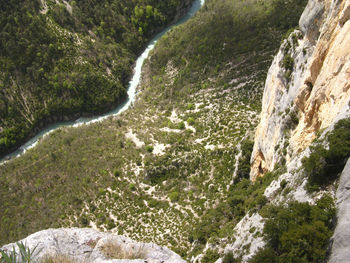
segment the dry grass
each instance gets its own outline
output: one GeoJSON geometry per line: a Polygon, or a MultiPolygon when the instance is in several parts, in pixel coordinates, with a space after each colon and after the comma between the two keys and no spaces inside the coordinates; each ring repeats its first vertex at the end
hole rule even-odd
{"type": "Polygon", "coordinates": [[[103,244],[100,248],[101,251],[107,258],[112,259],[141,259],[145,258],[146,254],[146,252],[144,246],[127,246],[124,244],[120,244],[115,241],[111,240],[108,240],[107,242],[103,244]]]}
{"type": "MultiPolygon", "coordinates": [[[[78,261],[67,255],[60,254],[56,254],[54,255],[46,255],[44,259],[39,262],[41,263],[78,263],[78,261]]],[[[79,263],[83,263],[86,261],[83,261],[79,260],[79,263]]]]}

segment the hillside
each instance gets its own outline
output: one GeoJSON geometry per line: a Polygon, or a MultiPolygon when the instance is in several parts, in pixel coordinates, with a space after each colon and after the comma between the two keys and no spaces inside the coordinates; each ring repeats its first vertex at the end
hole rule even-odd
{"type": "Polygon", "coordinates": [[[249,182],[249,160],[254,129],[257,124],[263,87],[268,68],[284,34],[296,24],[306,2],[264,1],[212,1],[207,2],[200,12],[185,25],[176,28],[160,40],[144,69],[144,76],[140,94],[133,108],[116,118],[111,118],[101,123],[75,128],[62,129],[46,137],[32,150],[2,167],[1,196],[7,202],[1,203],[1,210],[6,211],[1,218],[1,242],[7,242],[44,228],[62,226],[92,226],[126,235],[138,240],[167,245],[188,259],[202,251],[206,242],[214,243],[221,239],[227,239],[221,246],[230,243],[233,226],[251,209],[260,205],[255,199],[261,190],[249,182]],[[237,205],[231,201],[237,191],[243,191],[252,198],[237,205]],[[236,173],[242,183],[229,187],[236,173]],[[295,13],[280,11],[290,10],[292,5],[295,13]],[[239,158],[241,149],[244,154],[239,158]]]}
{"type": "Polygon", "coordinates": [[[350,22],[349,1],[313,0],[306,1],[264,0],[207,0],[199,12],[185,24],[175,27],[159,40],[143,68],[143,75],[137,99],[132,107],[120,115],[100,122],[75,128],[62,128],[41,139],[38,145],[21,156],[1,166],[0,187],[0,211],[4,211],[0,223],[0,244],[12,242],[39,230],[50,227],[88,227],[129,237],[139,242],[151,242],[168,247],[190,262],[205,263],[245,262],[250,263],[330,262],[345,263],[348,258],[348,220],[350,155],[349,66],[350,22]]]}
{"type": "Polygon", "coordinates": [[[191,0],[106,1],[55,1],[51,0],[21,1],[10,0],[3,3],[0,10],[0,62],[1,66],[0,83],[0,156],[13,150],[48,124],[103,112],[109,110],[126,98],[126,88],[132,72],[132,66],[137,56],[150,38],[163,27],[178,18],[191,4],[191,0]]]}

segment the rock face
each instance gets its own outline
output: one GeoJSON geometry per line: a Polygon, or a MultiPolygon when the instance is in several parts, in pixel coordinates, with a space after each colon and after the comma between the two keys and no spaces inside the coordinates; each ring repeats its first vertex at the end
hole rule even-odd
{"type": "Polygon", "coordinates": [[[332,238],[332,245],[331,254],[330,258],[329,263],[345,263],[349,262],[350,254],[350,197],[350,159],[349,159],[341,175],[340,179],[339,186],[336,193],[337,201],[337,225],[334,234],[332,238]]]}
{"type": "Polygon", "coordinates": [[[273,170],[276,164],[286,161],[287,163],[303,150],[308,147],[318,132],[332,125],[340,119],[349,116],[350,80],[350,0],[310,0],[299,22],[300,30],[294,31],[282,45],[270,68],[266,82],[263,98],[261,117],[255,136],[255,143],[251,160],[252,167],[251,172],[251,179],[255,180],[256,176],[262,176],[265,172],[273,170]]]}
{"type": "MultiPolygon", "coordinates": [[[[158,246],[152,243],[139,243],[128,238],[121,236],[114,235],[110,233],[104,233],[88,228],[62,228],[60,229],[51,229],[45,230],[35,233],[20,241],[24,243],[31,251],[36,247],[37,254],[34,253],[36,260],[40,261],[48,257],[65,257],[70,259],[70,262],[127,262],[142,263],[146,262],[151,263],[182,263],[186,262],[178,255],[167,248],[158,246]]],[[[16,244],[8,244],[0,249],[6,251],[11,251],[16,244]]]]}

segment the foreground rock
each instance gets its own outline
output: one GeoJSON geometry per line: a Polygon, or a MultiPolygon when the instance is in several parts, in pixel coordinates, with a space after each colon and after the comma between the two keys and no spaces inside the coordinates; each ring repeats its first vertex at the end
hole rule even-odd
{"type": "MultiPolygon", "coordinates": [[[[93,229],[85,228],[63,228],[59,229],[51,229],[45,230],[35,233],[20,241],[24,243],[31,251],[35,248],[35,260],[42,262],[49,258],[54,259],[64,258],[69,260],[64,262],[126,262],[171,263],[181,263],[186,262],[178,255],[167,248],[158,246],[152,243],[139,243],[126,237],[116,235],[109,233],[100,232],[93,229]]],[[[8,244],[0,249],[8,252],[12,251],[15,244],[8,244]]]]}

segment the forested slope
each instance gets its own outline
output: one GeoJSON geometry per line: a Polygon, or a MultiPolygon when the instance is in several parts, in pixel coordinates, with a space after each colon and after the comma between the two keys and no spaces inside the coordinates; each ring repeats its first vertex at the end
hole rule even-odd
{"type": "Polygon", "coordinates": [[[0,11],[0,156],[13,149],[48,123],[75,118],[82,115],[93,114],[108,110],[126,97],[126,87],[132,71],[132,65],[142,48],[152,35],[179,16],[190,4],[191,0],[126,0],[80,1],[38,0],[30,1],[2,0],[0,11]]]}

